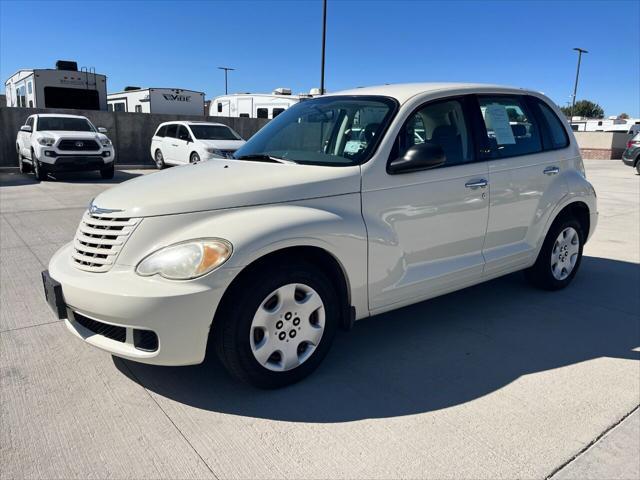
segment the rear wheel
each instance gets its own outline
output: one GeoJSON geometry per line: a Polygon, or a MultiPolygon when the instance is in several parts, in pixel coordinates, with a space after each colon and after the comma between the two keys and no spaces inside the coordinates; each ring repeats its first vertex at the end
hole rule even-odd
{"type": "Polygon", "coordinates": [[[535,264],[529,269],[525,273],[529,281],[537,287],[548,290],[558,290],[566,287],[574,278],[579,268],[582,257],[584,241],[584,234],[578,221],[570,216],[556,220],[548,232],[535,264]]]}
{"type": "Polygon", "coordinates": [[[339,299],[331,281],[326,275],[310,264],[301,262],[284,266],[273,264],[248,276],[232,287],[214,321],[213,337],[218,355],[230,373],[241,380],[261,388],[276,388],[297,382],[313,372],[328,352],[337,328],[340,312],[339,299]]]}
{"type": "Polygon", "coordinates": [[[198,154],[199,153],[193,152],[190,157],[190,163],[192,163],[192,164],[200,162],[200,158],[198,154]]]}
{"type": "Polygon", "coordinates": [[[158,149],[155,153],[154,160],[155,160],[156,168],[160,170],[164,168],[165,164],[162,152],[158,149]]]}
{"type": "Polygon", "coordinates": [[[636,159],[636,163],[635,167],[638,174],[640,175],[640,157],[636,159]]]}
{"type": "Polygon", "coordinates": [[[114,177],[115,171],[115,167],[113,161],[110,165],[100,170],[101,177],[104,179],[113,179],[114,177]]]}

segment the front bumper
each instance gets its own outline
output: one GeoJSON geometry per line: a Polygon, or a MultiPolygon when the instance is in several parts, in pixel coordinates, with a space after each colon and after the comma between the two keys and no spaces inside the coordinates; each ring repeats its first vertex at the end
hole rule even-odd
{"type": "Polygon", "coordinates": [[[46,169],[51,172],[70,172],[100,170],[105,168],[113,163],[113,157],[104,157],[96,155],[64,155],[66,156],[51,157],[49,158],[50,162],[46,162],[46,169]]]}
{"type": "Polygon", "coordinates": [[[65,324],[72,333],[86,342],[120,357],[145,363],[161,365],[187,365],[201,363],[205,357],[209,332],[215,312],[224,292],[237,273],[236,269],[220,269],[196,281],[170,281],[157,277],[141,277],[135,273],[133,267],[115,265],[110,271],[103,273],[93,273],[80,270],[72,264],[71,255],[72,243],[60,249],[52,258],[49,265],[50,277],[61,284],[66,310],[65,324]],[[141,331],[151,331],[157,335],[157,348],[153,351],[143,350],[136,347],[136,336],[141,331]],[[103,325],[124,328],[123,336],[118,339],[99,328],[86,328],[96,321],[103,325]]]}

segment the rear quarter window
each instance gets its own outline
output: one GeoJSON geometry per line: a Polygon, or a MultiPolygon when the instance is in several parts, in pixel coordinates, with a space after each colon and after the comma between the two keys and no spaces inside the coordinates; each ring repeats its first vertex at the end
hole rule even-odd
{"type": "Polygon", "coordinates": [[[539,112],[539,117],[547,131],[547,134],[545,140],[545,150],[552,150],[564,148],[569,145],[569,139],[567,135],[566,130],[561,120],[549,106],[541,100],[536,98],[531,97],[535,103],[539,112]]]}

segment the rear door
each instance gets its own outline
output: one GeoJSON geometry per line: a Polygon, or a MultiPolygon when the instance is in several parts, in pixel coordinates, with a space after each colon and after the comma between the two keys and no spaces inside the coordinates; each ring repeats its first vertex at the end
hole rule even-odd
{"type": "Polygon", "coordinates": [[[491,276],[519,269],[531,263],[555,200],[566,193],[567,188],[560,174],[567,166],[569,158],[568,139],[561,125],[564,137],[559,139],[559,148],[545,150],[545,144],[550,142],[549,132],[538,100],[524,95],[477,95],[478,105],[482,115],[482,149],[488,160],[490,190],[489,219],[483,253],[486,261],[485,274],[491,276]]]}

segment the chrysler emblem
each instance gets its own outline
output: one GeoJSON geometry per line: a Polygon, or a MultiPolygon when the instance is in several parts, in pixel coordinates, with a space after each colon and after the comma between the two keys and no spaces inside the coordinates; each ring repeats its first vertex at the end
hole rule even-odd
{"type": "Polygon", "coordinates": [[[84,143],[80,141],[76,141],[78,142],[75,142],[75,146],[79,148],[82,148],[84,145],[84,143]]]}
{"type": "Polygon", "coordinates": [[[96,215],[107,214],[117,212],[121,212],[124,210],[118,209],[103,209],[92,203],[90,204],[89,211],[90,213],[96,215]]]}

